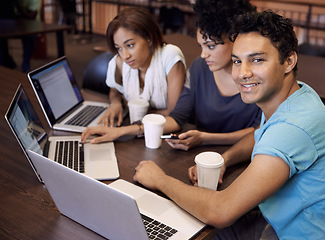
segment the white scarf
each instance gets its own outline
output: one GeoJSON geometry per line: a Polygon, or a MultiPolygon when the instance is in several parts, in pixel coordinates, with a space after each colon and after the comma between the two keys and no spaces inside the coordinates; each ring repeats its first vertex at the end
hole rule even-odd
{"type": "Polygon", "coordinates": [[[135,98],[139,98],[146,99],[149,103],[151,107],[158,109],[167,109],[167,82],[166,75],[164,72],[161,55],[161,49],[157,49],[152,57],[150,65],[147,70],[145,75],[144,86],[143,90],[141,93],[139,82],[139,73],[138,69],[133,69],[123,62],[122,78],[124,91],[124,96],[128,101],[135,98]]]}

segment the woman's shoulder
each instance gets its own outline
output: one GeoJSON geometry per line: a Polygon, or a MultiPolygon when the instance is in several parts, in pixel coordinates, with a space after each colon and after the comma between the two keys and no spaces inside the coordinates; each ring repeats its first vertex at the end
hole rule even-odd
{"type": "MultiPolygon", "coordinates": [[[[191,88],[197,88],[198,85],[201,85],[207,83],[214,83],[215,85],[214,81],[213,74],[208,67],[208,66],[205,61],[205,60],[200,57],[195,58],[189,68],[188,76],[189,80],[190,78],[191,88]]],[[[211,87],[210,85],[209,88],[211,87]]]]}
{"type": "Polygon", "coordinates": [[[166,68],[167,70],[167,74],[174,65],[175,64],[180,61],[183,62],[186,68],[185,58],[180,48],[175,45],[169,44],[165,44],[161,49],[161,56],[163,64],[166,68]]]}
{"type": "Polygon", "coordinates": [[[199,56],[197,56],[193,61],[191,65],[191,66],[194,65],[192,66],[202,65],[207,66],[207,65],[204,59],[199,56]]]}
{"type": "Polygon", "coordinates": [[[161,51],[162,56],[165,57],[177,56],[181,58],[184,58],[183,52],[181,50],[178,46],[171,44],[164,44],[166,45],[162,46],[161,51]]]}
{"type": "Polygon", "coordinates": [[[164,44],[162,47],[162,51],[166,51],[177,52],[182,52],[180,48],[178,46],[171,44],[164,44]]]}
{"type": "Polygon", "coordinates": [[[204,59],[199,56],[198,57],[194,59],[190,66],[190,68],[189,68],[191,72],[194,71],[199,71],[197,70],[204,72],[208,71],[209,73],[210,71],[207,64],[206,63],[204,59]]]}

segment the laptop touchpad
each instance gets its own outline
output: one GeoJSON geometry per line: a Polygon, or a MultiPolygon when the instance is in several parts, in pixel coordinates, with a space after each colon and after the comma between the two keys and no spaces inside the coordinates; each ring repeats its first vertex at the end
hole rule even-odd
{"type": "Polygon", "coordinates": [[[149,194],[145,194],[140,197],[136,199],[136,201],[138,205],[139,208],[147,211],[157,215],[158,216],[162,214],[167,211],[167,210],[173,206],[169,201],[162,201],[153,195],[149,194]]]}
{"type": "Polygon", "coordinates": [[[91,161],[106,161],[111,160],[111,157],[110,156],[106,156],[109,154],[108,153],[107,149],[99,149],[101,148],[94,149],[90,148],[89,150],[90,158],[91,161]]]}

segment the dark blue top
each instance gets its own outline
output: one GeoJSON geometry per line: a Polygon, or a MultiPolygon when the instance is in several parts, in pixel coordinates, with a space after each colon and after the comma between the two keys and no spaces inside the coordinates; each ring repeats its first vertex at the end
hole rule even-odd
{"type": "Polygon", "coordinates": [[[178,100],[174,110],[169,114],[178,124],[181,127],[194,116],[196,125],[198,129],[204,130],[209,132],[222,133],[232,132],[250,127],[258,128],[261,117],[261,109],[255,104],[246,104],[243,102],[239,93],[233,96],[226,97],[221,95],[217,87],[212,73],[209,69],[204,59],[199,57],[194,60],[189,69],[190,75],[190,88],[184,87],[181,95],[178,100]]]}

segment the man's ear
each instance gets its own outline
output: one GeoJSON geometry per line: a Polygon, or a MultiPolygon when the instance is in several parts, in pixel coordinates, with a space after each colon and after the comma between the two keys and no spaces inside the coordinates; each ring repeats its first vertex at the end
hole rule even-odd
{"type": "Polygon", "coordinates": [[[291,72],[296,65],[298,60],[298,57],[296,52],[292,52],[286,60],[286,62],[285,60],[287,66],[286,73],[287,73],[291,72]]]}

